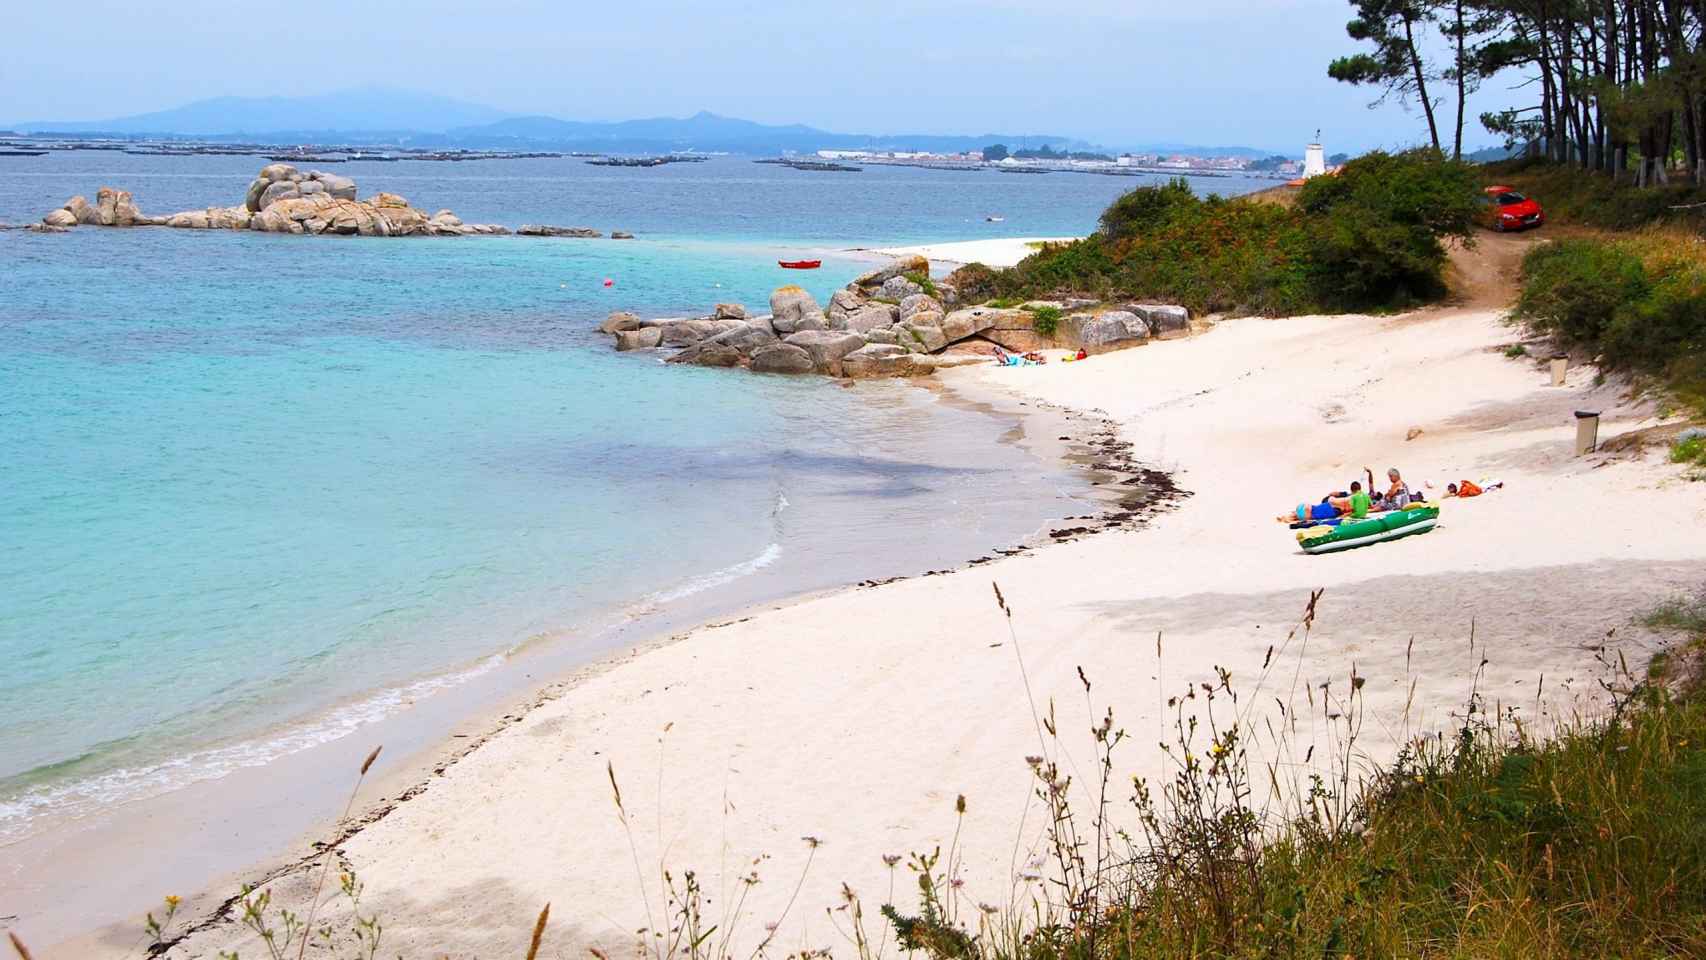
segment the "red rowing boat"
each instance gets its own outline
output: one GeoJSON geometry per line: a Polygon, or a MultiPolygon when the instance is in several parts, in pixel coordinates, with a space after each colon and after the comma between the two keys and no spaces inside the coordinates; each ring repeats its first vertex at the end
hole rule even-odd
{"type": "Polygon", "coordinates": [[[803,260],[793,261],[779,260],[778,263],[780,267],[787,269],[818,269],[821,265],[821,260],[803,260]]]}

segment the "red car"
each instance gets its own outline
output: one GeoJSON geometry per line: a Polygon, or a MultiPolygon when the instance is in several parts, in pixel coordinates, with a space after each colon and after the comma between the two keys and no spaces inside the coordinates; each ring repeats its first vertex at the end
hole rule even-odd
{"type": "Polygon", "coordinates": [[[1545,215],[1540,204],[1507,186],[1498,185],[1485,188],[1483,223],[1497,233],[1538,227],[1545,223],[1545,215]]]}

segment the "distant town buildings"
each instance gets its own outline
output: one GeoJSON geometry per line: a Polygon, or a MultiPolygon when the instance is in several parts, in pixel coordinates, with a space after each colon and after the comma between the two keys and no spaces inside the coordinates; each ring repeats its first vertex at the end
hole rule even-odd
{"type": "Polygon", "coordinates": [[[1143,154],[1124,153],[1113,157],[1085,153],[1075,154],[1029,151],[1022,158],[999,150],[994,154],[979,150],[951,153],[899,150],[822,149],[815,152],[817,158],[826,161],[960,168],[995,168],[1120,173],[1149,173],[1294,178],[1307,169],[1311,158],[1320,165],[1314,173],[1324,172],[1324,161],[1320,144],[1311,145],[1303,161],[1276,156],[1260,159],[1244,156],[1201,156],[1181,153],[1143,154]]]}

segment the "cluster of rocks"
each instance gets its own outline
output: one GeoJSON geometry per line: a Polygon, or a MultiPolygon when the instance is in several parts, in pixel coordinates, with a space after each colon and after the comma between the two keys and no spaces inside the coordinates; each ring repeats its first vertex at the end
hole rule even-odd
{"type": "Polygon", "coordinates": [[[163,226],[186,229],[244,229],[273,233],[379,236],[454,236],[507,234],[507,227],[483,224],[465,224],[448,209],[430,215],[396,194],[380,193],[365,200],[357,199],[356,183],[350,178],[318,171],[301,172],[289,164],[276,163],[265,166],[251,183],[242,204],[151,217],[140,212],[130,192],[102,186],[93,205],[79,195],[42,219],[41,230],[58,231],[81,225],[124,227],[163,226]]]}
{"type": "MultiPolygon", "coordinates": [[[[515,231],[518,236],[582,238],[601,238],[605,235],[601,231],[591,228],[528,224],[520,227],[515,231]]],[[[620,230],[613,230],[609,238],[618,240],[633,239],[633,234],[620,230]]]]}
{"type": "Polygon", "coordinates": [[[1023,305],[1032,309],[959,305],[956,291],[948,284],[929,281],[929,262],[921,257],[905,257],[863,275],[835,293],[825,311],[808,292],[797,286],[784,286],[771,293],[769,315],[751,316],[740,304],[719,304],[709,317],[644,320],[631,313],[613,313],[599,328],[615,337],[617,350],[675,349],[667,362],[719,367],[745,367],[757,372],[814,373],[850,378],[925,376],[945,366],[984,361],[995,345],[1014,351],[1064,348],[1095,353],[1141,345],[1152,339],[1189,335],[1190,313],[1179,306],[1139,304],[1108,306],[1087,301],[1039,302],[1023,305]],[[1039,310],[1049,306],[1060,313],[1052,333],[1037,329],[1039,310]]]}

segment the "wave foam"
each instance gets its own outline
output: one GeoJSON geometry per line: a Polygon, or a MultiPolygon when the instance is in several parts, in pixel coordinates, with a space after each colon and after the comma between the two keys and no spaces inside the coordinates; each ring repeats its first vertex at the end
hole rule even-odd
{"type": "Polygon", "coordinates": [[[772,565],[783,555],[782,544],[773,542],[754,558],[686,581],[671,589],[654,593],[647,599],[646,606],[673,602],[721,586],[750,575],[772,565]]]}
{"type": "Polygon", "coordinates": [[[363,726],[382,720],[418,699],[458,686],[501,666],[506,657],[499,653],[464,671],[429,678],[374,693],[271,736],[191,752],[181,756],[135,767],[123,767],[84,779],[36,788],[0,801],[0,842],[12,842],[28,834],[34,818],[48,812],[78,818],[102,806],[150,798],[200,782],[219,779],[237,770],[265,765],[273,760],[341,739],[363,726]]]}

